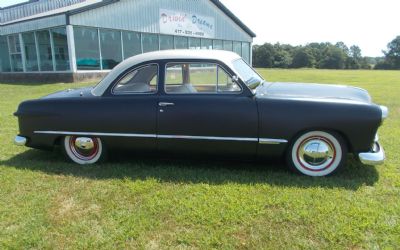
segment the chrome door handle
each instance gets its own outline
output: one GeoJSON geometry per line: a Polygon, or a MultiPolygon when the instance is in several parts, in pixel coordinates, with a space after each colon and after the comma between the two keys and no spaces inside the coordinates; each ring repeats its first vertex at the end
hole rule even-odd
{"type": "Polygon", "coordinates": [[[172,106],[176,105],[174,103],[166,102],[159,102],[159,106],[161,107],[172,106]]]}

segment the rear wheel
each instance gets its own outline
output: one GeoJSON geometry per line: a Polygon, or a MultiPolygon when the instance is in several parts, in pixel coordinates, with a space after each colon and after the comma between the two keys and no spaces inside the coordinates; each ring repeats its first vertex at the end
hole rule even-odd
{"type": "Polygon", "coordinates": [[[303,134],[296,138],[291,145],[287,153],[287,162],[290,168],[296,172],[310,176],[325,176],[335,172],[345,164],[347,153],[347,147],[342,137],[336,133],[320,131],[311,131],[303,134]]]}
{"type": "Polygon", "coordinates": [[[63,140],[62,147],[65,154],[67,158],[76,163],[82,165],[89,164],[93,164],[105,160],[105,149],[103,144],[100,138],[92,137],[65,136],[63,140]]]}

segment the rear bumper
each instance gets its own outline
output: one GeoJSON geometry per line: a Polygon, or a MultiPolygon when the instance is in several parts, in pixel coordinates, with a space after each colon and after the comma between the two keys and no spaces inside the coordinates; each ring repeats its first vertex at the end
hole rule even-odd
{"type": "Polygon", "coordinates": [[[27,142],[27,138],[22,136],[16,136],[14,140],[14,144],[20,146],[25,146],[27,142]]]}
{"type": "Polygon", "coordinates": [[[361,162],[362,163],[366,165],[380,165],[384,163],[385,159],[385,153],[383,148],[379,143],[377,140],[374,145],[374,148],[369,152],[363,152],[358,155],[361,162]]]}

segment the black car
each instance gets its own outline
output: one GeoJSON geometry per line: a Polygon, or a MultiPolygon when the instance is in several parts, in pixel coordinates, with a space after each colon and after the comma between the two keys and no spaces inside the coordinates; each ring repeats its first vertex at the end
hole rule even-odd
{"type": "Polygon", "coordinates": [[[385,157],[383,149],[378,142],[377,130],[389,113],[387,108],[373,103],[367,91],[355,87],[315,84],[268,83],[235,53],[222,51],[173,50],[147,53],[130,58],[119,64],[97,86],[80,89],[62,91],[42,98],[21,103],[16,114],[19,121],[20,133],[15,139],[16,144],[41,149],[51,148],[59,144],[69,159],[78,164],[91,164],[104,160],[106,149],[126,149],[138,152],[149,152],[210,155],[225,155],[235,157],[264,157],[285,155],[289,166],[300,173],[312,176],[323,176],[333,173],[345,164],[347,153],[353,153],[365,164],[375,165],[383,163],[385,157]]]}

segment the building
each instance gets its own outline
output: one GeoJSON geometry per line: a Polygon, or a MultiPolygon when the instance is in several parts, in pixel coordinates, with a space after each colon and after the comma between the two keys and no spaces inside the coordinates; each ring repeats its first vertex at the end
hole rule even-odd
{"type": "Polygon", "coordinates": [[[255,34],[218,0],[30,0],[30,1],[0,9],[0,81],[62,81],[67,82],[85,80],[103,75],[124,59],[142,53],[156,50],[175,49],[219,49],[233,51],[237,53],[250,63],[252,42],[255,34]]]}

